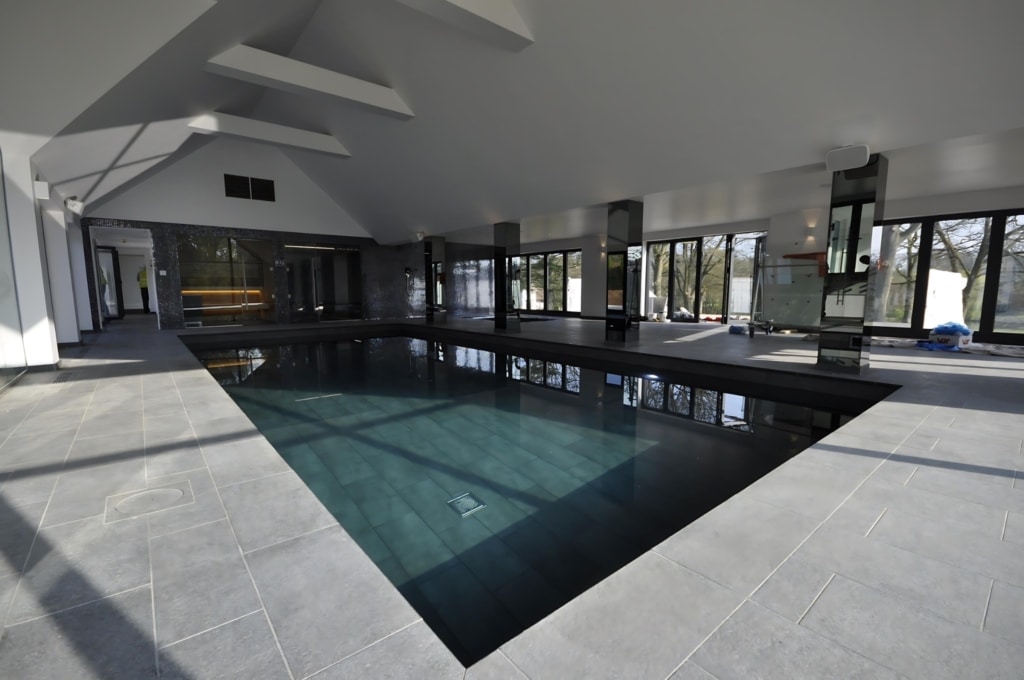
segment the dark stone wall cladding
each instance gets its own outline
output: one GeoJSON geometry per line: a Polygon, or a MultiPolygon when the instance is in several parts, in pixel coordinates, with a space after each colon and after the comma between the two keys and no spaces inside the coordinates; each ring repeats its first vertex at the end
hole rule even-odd
{"type": "MultiPolygon", "coordinates": [[[[370,291],[369,282],[373,281],[374,287],[392,283],[394,289],[389,296],[407,298],[411,287],[405,284],[404,267],[413,265],[404,265],[398,270],[401,276],[375,281],[368,272],[366,263],[379,257],[378,252],[396,251],[406,258],[412,257],[406,250],[418,251],[411,246],[378,246],[372,239],[262,230],[100,218],[83,218],[81,222],[86,251],[85,257],[94,326],[99,327],[97,296],[91,251],[90,229],[104,227],[148,230],[152,236],[154,278],[157,295],[157,304],[162,328],[171,329],[184,327],[177,242],[179,235],[186,234],[210,237],[227,237],[268,241],[273,242],[275,258],[284,258],[284,243],[299,244],[333,245],[360,248],[363,263],[363,283],[365,291],[370,291]],[[166,276],[160,276],[159,271],[166,271],[166,276]]],[[[275,296],[277,301],[288,300],[287,280],[282,268],[275,266],[275,296]]],[[[384,311],[397,311],[400,307],[404,313],[366,318],[402,318],[409,316],[410,302],[403,306],[395,304],[383,306],[384,311]]],[[[423,314],[422,246],[418,250],[420,309],[419,315],[423,314]]],[[[277,304],[275,321],[286,324],[289,313],[287,304],[277,304]]]]}
{"type": "Polygon", "coordinates": [[[406,318],[424,316],[426,300],[423,243],[395,246],[370,245],[362,249],[363,303],[363,317],[368,319],[406,318]]]}

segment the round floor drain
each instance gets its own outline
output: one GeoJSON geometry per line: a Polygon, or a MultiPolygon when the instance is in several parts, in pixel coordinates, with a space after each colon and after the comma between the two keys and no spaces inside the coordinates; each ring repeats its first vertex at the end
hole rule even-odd
{"type": "Polygon", "coordinates": [[[134,515],[152,512],[170,507],[184,496],[184,490],[176,488],[163,488],[143,491],[128,497],[119,502],[115,507],[118,513],[128,515],[134,515]]]}

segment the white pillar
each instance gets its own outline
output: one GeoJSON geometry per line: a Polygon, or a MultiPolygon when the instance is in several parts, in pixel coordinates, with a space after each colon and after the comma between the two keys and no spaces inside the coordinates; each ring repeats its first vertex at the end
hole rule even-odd
{"type": "Polygon", "coordinates": [[[34,176],[29,158],[5,156],[3,162],[3,180],[17,294],[26,361],[28,366],[55,366],[59,360],[54,321],[51,307],[46,262],[39,213],[34,196],[34,176]]]}
{"type": "Polygon", "coordinates": [[[45,253],[51,294],[51,299],[56,338],[58,343],[78,343],[80,339],[74,296],[71,265],[64,211],[60,208],[47,207],[42,210],[42,223],[45,246],[45,253]]]}
{"type": "MultiPolygon", "coordinates": [[[[2,180],[0,182],[0,368],[22,368],[26,366],[25,350],[21,332],[21,325],[13,266],[5,196],[2,180]]],[[[3,160],[0,156],[0,170],[2,170],[3,160]]]]}

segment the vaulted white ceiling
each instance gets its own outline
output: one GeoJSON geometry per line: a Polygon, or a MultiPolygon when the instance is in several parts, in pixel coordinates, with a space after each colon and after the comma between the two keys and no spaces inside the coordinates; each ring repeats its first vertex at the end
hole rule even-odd
{"type": "MultiPolygon", "coordinates": [[[[284,144],[284,154],[381,243],[409,240],[419,231],[437,234],[500,221],[564,214],[569,225],[573,209],[629,197],[646,197],[659,229],[757,218],[821,203],[825,151],[844,144],[863,143],[890,156],[890,199],[1024,183],[1024,90],[1016,85],[1024,48],[1019,36],[1024,7],[1018,0],[922,0],[839,2],[735,0],[556,0],[229,0],[181,3],[176,15],[151,22],[123,2],[104,0],[112,11],[92,42],[80,38],[57,64],[63,45],[49,44],[45,86],[12,86],[11,65],[2,65],[5,102],[10,88],[26,97],[12,114],[0,111],[0,128],[34,133],[32,105],[50,111],[73,73],[104,93],[77,95],[60,132],[32,157],[42,173],[64,196],[76,194],[92,206],[188,153],[189,123],[206,114],[226,114],[333,138],[351,157],[284,144]],[[350,98],[362,82],[408,107],[399,114],[350,98]],[[118,54],[117,70],[96,62],[86,45],[118,54]]],[[[5,32],[46,31],[46,16],[17,16],[27,25],[11,29],[5,8],[5,32]]],[[[44,0],[52,12],[81,7],[70,0],[44,0]]],[[[52,137],[59,116],[39,128],[52,137]]]]}

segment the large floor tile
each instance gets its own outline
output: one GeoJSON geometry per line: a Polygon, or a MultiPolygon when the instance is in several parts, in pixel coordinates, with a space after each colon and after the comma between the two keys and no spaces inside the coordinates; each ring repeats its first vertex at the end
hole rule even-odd
{"type": "Polygon", "coordinates": [[[815,520],[772,505],[765,504],[742,495],[731,499],[656,547],[655,551],[719,583],[749,594],[787,557],[803,542],[818,524],[815,520]],[[744,559],[737,559],[736,555],[743,555],[744,559]]]}
{"type": "Polygon", "coordinates": [[[224,680],[249,680],[257,677],[263,680],[288,680],[290,676],[263,611],[259,611],[169,646],[162,647],[159,651],[161,671],[160,678],[167,680],[196,680],[200,678],[216,678],[224,680]]]}
{"type": "Polygon", "coordinates": [[[106,498],[111,495],[147,488],[144,459],[138,457],[114,463],[93,467],[89,466],[66,471],[61,474],[53,491],[52,498],[43,519],[43,526],[50,526],[103,514],[106,506],[106,498]]]}
{"type": "Polygon", "coordinates": [[[423,621],[419,622],[387,638],[312,676],[311,680],[343,680],[353,678],[378,678],[382,680],[404,680],[410,678],[427,678],[439,680],[462,680],[466,670],[423,621]]]}
{"type": "Polygon", "coordinates": [[[260,609],[261,604],[227,521],[223,520],[151,539],[157,641],[162,645],[169,644],[260,609]]]}
{"type": "Polygon", "coordinates": [[[18,622],[78,605],[150,583],[149,557],[145,522],[135,521],[106,525],[100,516],[40,530],[33,546],[7,622],[18,622]]]}
{"type": "Polygon", "coordinates": [[[824,528],[812,536],[794,557],[818,566],[931,610],[948,620],[979,627],[991,579],[984,576],[876,539],[874,532],[867,538],[843,531],[824,528]]]}
{"type": "Polygon", "coordinates": [[[993,584],[984,623],[983,631],[1014,643],[1024,645],[1024,588],[1004,583],[996,580],[993,584]]]}
{"type": "Polygon", "coordinates": [[[336,521],[295,473],[291,471],[222,488],[221,496],[243,551],[247,552],[335,524],[336,521]]]}
{"type": "Polygon", "coordinates": [[[247,558],[259,591],[293,673],[300,678],[318,671],[418,620],[419,616],[350,538],[337,526],[249,553],[247,558]]]}
{"type": "Polygon", "coordinates": [[[609,678],[667,677],[697,645],[719,625],[742,600],[742,595],[726,589],[687,569],[658,556],[649,554],[640,558],[575,600],[571,606],[560,609],[502,647],[503,652],[528,676],[535,679],[572,677],[609,678]]]}
{"type": "MultiPolygon", "coordinates": [[[[0,677],[22,680],[51,680],[59,678],[89,678],[99,680],[114,678],[155,678],[156,674],[152,627],[151,595],[147,586],[47,617],[6,628],[0,638],[0,677]]],[[[164,670],[173,675],[176,666],[169,664],[164,670]]]]}
{"type": "Polygon", "coordinates": [[[151,538],[223,519],[226,515],[221,500],[208,470],[204,468],[165,477],[154,477],[147,480],[150,488],[187,483],[193,498],[193,502],[153,513],[147,516],[151,538]]]}
{"type": "Polygon", "coordinates": [[[873,680],[884,678],[898,679],[897,673],[847,649],[759,606],[748,602],[727,620],[697,651],[692,658],[695,663],[720,680],[743,680],[753,677],[782,680],[834,678],[873,680]]]}
{"type": "Polygon", "coordinates": [[[0,578],[19,575],[26,561],[43,512],[46,506],[46,502],[38,502],[15,507],[8,505],[0,494],[0,578]]]}
{"type": "Polygon", "coordinates": [[[960,680],[964,678],[1017,679],[1024,661],[1024,646],[1015,645],[982,632],[975,626],[966,626],[950,622],[898,599],[840,576],[832,581],[804,619],[802,625],[854,651],[910,678],[920,678],[960,680]]]}

